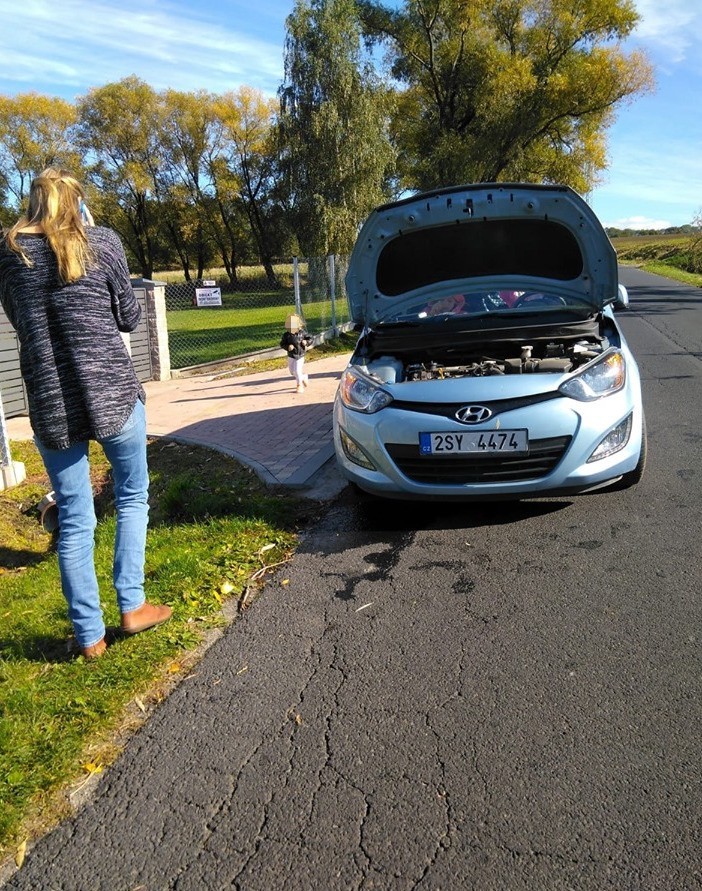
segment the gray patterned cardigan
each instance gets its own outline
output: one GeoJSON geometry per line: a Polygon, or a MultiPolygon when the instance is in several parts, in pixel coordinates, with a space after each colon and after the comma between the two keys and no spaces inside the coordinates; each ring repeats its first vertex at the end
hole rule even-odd
{"type": "Polygon", "coordinates": [[[45,447],[59,450],[89,439],[100,440],[119,432],[130,415],[138,398],[145,402],[145,396],[120,333],[134,331],[139,321],[141,312],[132,289],[124,250],[117,234],[110,229],[97,227],[86,230],[96,262],[79,281],[64,285],[59,281],[55,257],[44,235],[22,234],[19,239],[23,251],[33,262],[30,268],[0,240],[0,301],[19,338],[21,371],[27,391],[30,421],[36,436],[45,447]]]}

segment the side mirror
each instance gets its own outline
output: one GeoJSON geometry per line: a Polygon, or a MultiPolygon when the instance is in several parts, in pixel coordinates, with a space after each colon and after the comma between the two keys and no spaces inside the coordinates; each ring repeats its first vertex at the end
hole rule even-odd
{"type": "Polygon", "coordinates": [[[618,284],[617,294],[613,303],[615,310],[619,310],[628,309],[630,304],[628,292],[626,288],[623,284],[618,284]]]}

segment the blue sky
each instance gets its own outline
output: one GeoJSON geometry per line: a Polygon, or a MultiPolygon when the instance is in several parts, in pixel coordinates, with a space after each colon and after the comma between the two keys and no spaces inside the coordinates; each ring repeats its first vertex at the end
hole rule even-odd
{"type": "MultiPolygon", "coordinates": [[[[0,94],[9,95],[32,91],[73,100],[91,88],[135,74],[155,88],[224,92],[247,84],[273,96],[282,78],[285,19],[293,7],[293,0],[95,0],[0,0],[0,94]]],[[[610,165],[603,183],[588,198],[605,226],[659,228],[691,222],[702,210],[702,4],[697,0],[634,0],[643,20],[629,45],[645,49],[656,69],[657,91],[621,109],[608,137],[610,165]]]]}

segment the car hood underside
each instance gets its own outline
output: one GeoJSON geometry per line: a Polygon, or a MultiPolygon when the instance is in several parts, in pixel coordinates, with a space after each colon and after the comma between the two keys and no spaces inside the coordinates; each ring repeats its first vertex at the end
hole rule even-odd
{"type": "Polygon", "coordinates": [[[353,321],[371,325],[401,317],[404,307],[413,307],[423,298],[429,301],[478,288],[485,292],[516,291],[548,292],[560,295],[564,302],[595,313],[614,300],[617,293],[617,256],[598,218],[581,197],[568,187],[521,184],[480,184],[455,187],[417,195],[379,208],[368,217],[359,234],[349,262],[346,284],[353,321]]]}

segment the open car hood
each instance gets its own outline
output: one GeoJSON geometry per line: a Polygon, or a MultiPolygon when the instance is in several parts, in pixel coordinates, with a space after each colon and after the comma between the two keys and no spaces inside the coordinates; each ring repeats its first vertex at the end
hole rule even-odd
{"type": "Polygon", "coordinates": [[[423,193],[374,209],[362,227],[351,255],[346,285],[353,322],[371,325],[401,316],[404,306],[416,306],[418,298],[435,299],[478,288],[487,291],[547,291],[562,295],[570,305],[595,313],[616,299],[618,281],[616,254],[599,220],[581,197],[567,186],[498,183],[464,185],[423,193]]]}

